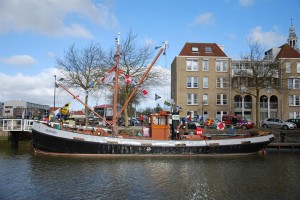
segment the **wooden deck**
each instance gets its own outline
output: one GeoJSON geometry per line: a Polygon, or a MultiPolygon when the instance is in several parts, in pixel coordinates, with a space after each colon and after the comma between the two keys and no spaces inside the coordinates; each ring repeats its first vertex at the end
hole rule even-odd
{"type": "Polygon", "coordinates": [[[276,150],[277,148],[278,152],[280,150],[290,150],[294,152],[296,150],[300,150],[300,143],[271,143],[267,146],[267,150],[270,149],[274,149],[276,150]]]}

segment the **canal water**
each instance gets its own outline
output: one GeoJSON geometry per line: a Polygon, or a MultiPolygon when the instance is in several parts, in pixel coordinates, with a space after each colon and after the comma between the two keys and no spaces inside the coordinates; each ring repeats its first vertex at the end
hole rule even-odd
{"type": "Polygon", "coordinates": [[[235,156],[225,157],[115,157],[96,158],[46,156],[35,154],[29,142],[19,142],[19,149],[11,149],[9,141],[0,141],[0,200],[35,199],[141,199],[225,199],[300,199],[300,152],[269,152],[265,155],[254,155],[239,157],[235,156]]]}

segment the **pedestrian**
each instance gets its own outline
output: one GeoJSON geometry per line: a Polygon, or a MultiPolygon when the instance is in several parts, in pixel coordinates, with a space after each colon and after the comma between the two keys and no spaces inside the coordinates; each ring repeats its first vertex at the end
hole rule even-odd
{"type": "Polygon", "coordinates": [[[235,133],[235,127],[237,126],[238,120],[235,114],[232,118],[232,121],[230,129],[230,133],[233,134],[235,133]]]}
{"type": "Polygon", "coordinates": [[[140,115],[139,119],[141,124],[142,125],[143,125],[144,119],[143,115],[140,115]]]}

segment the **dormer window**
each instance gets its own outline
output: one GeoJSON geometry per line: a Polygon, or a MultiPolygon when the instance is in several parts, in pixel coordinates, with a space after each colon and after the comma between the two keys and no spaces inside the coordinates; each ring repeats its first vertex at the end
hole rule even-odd
{"type": "Polygon", "coordinates": [[[205,53],[212,53],[212,48],[210,47],[205,47],[205,53]]]}
{"type": "Polygon", "coordinates": [[[198,47],[192,47],[192,52],[199,52],[199,51],[198,47]]]}

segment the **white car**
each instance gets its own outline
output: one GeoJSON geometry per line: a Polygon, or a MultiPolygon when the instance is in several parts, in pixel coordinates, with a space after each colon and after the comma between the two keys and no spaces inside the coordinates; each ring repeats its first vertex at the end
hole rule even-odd
{"type": "Polygon", "coordinates": [[[263,128],[280,128],[284,130],[291,129],[295,129],[297,127],[295,123],[285,121],[281,119],[275,118],[267,118],[263,120],[261,125],[262,125],[263,128]]]}

